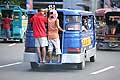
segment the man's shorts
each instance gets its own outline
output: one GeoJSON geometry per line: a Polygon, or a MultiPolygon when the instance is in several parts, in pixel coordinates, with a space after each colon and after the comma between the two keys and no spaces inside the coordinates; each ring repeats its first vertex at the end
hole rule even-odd
{"type": "Polygon", "coordinates": [[[53,50],[54,48],[55,50],[57,55],[60,54],[61,54],[60,43],[60,42],[59,38],[55,39],[48,40],[48,52],[52,52],[53,50]]]}
{"type": "Polygon", "coordinates": [[[41,38],[35,38],[35,47],[43,47],[48,46],[48,44],[47,37],[43,37],[41,38]]]}

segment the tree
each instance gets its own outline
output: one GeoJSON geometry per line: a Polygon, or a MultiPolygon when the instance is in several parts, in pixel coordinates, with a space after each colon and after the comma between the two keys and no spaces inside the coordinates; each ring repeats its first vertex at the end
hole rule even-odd
{"type": "Polygon", "coordinates": [[[11,4],[21,6],[23,8],[27,7],[26,6],[26,0],[0,0],[0,4],[3,4],[5,2],[10,2],[11,4]]]}
{"type": "Polygon", "coordinates": [[[100,4],[101,8],[104,8],[104,0],[99,1],[102,2],[100,4]]]}
{"type": "Polygon", "coordinates": [[[120,1],[118,0],[110,0],[111,6],[112,7],[116,7],[120,8],[120,1]]]}

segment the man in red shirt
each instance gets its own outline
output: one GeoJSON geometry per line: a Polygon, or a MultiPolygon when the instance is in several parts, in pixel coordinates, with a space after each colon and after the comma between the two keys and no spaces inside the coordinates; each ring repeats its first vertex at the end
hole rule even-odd
{"type": "Polygon", "coordinates": [[[46,46],[48,46],[47,36],[46,33],[46,29],[45,24],[47,23],[47,19],[48,18],[44,17],[44,13],[45,14],[43,9],[40,9],[38,13],[33,16],[30,20],[30,21],[32,24],[34,37],[35,39],[35,47],[37,47],[38,54],[40,59],[40,63],[44,62],[43,63],[45,62],[46,54],[46,46]],[[41,56],[40,46],[41,48],[42,46],[43,58],[41,56]]]}
{"type": "Polygon", "coordinates": [[[14,18],[9,18],[9,15],[7,15],[6,18],[3,19],[3,28],[6,38],[9,39],[10,37],[10,30],[11,20],[14,18]]]}

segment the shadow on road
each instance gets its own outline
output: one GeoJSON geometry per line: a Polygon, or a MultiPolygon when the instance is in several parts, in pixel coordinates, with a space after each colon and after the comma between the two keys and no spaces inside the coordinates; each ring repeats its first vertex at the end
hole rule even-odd
{"type": "Polygon", "coordinates": [[[119,49],[114,50],[116,49],[97,49],[97,51],[111,51],[109,52],[113,51],[117,51],[116,52],[120,51],[119,49]]]}
{"type": "Polygon", "coordinates": [[[20,41],[17,41],[13,40],[15,41],[10,40],[8,41],[0,41],[0,45],[2,43],[20,43],[20,41]]]}
{"type": "Polygon", "coordinates": [[[70,72],[68,71],[72,72],[70,71],[76,71],[77,70],[77,66],[75,65],[70,65],[64,64],[66,65],[42,65],[38,68],[33,70],[33,69],[28,70],[28,71],[33,72],[70,72]]]}

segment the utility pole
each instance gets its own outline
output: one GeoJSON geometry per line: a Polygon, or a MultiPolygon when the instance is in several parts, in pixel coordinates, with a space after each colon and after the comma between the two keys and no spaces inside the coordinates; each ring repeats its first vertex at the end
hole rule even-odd
{"type": "Polygon", "coordinates": [[[111,0],[107,0],[108,4],[108,8],[111,8],[110,1],[111,0]]]}
{"type": "Polygon", "coordinates": [[[91,6],[92,12],[95,12],[97,8],[97,0],[91,0],[92,2],[92,8],[91,6]]]}

